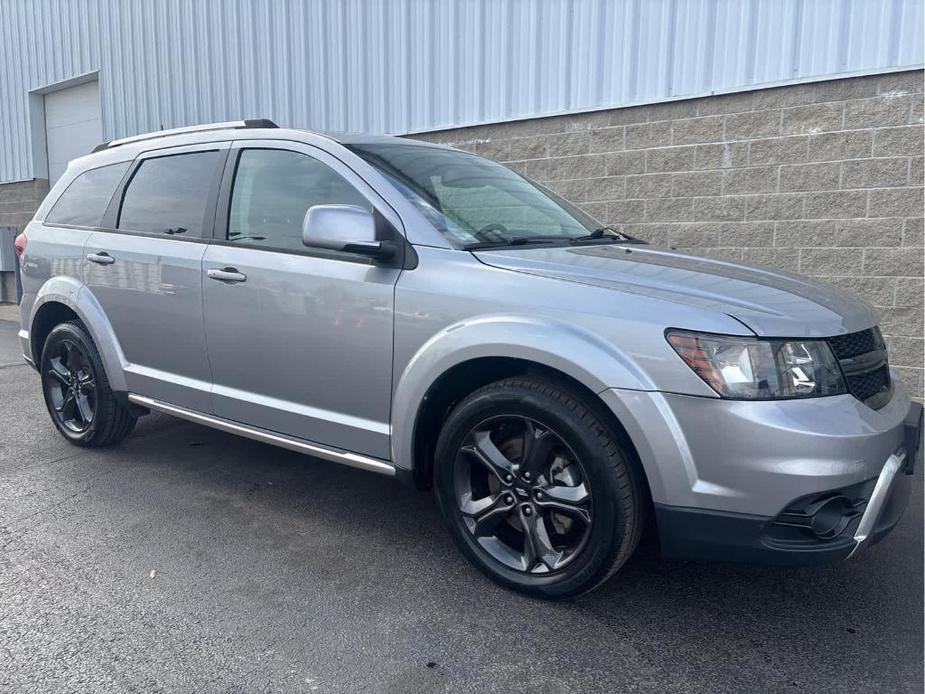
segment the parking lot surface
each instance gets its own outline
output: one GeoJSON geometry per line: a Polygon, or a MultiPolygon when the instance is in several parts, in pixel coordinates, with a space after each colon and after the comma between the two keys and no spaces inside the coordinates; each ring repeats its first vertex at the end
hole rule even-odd
{"type": "Polygon", "coordinates": [[[524,598],[493,585],[465,563],[442,528],[432,495],[408,490],[393,480],[309,458],[159,415],[143,417],[133,436],[114,448],[90,451],[69,446],[56,433],[44,409],[36,373],[20,360],[11,310],[1,310],[0,323],[0,692],[727,692],[922,692],[923,552],[922,471],[906,516],[891,537],[847,563],[802,570],[662,561],[651,536],[625,568],[599,591],[572,602],[548,603],[524,598]]]}

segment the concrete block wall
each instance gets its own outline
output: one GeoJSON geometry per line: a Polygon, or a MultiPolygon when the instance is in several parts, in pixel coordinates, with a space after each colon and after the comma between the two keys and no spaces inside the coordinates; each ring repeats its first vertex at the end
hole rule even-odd
{"type": "Polygon", "coordinates": [[[917,398],[923,393],[923,71],[845,79],[613,110],[472,127],[410,136],[453,145],[494,159],[551,187],[604,222],[651,243],[805,274],[856,292],[877,307],[891,351],[891,360],[917,398]]]}
{"type": "MultiPolygon", "coordinates": [[[[28,181],[0,184],[0,227],[12,227],[20,230],[24,228],[49,190],[48,179],[34,179],[28,181]]],[[[16,302],[15,278],[14,273],[0,271],[0,302],[16,302]]]]}
{"type": "Polygon", "coordinates": [[[34,179],[28,181],[0,184],[0,227],[15,227],[21,230],[30,220],[41,202],[49,190],[48,179],[34,179]]]}

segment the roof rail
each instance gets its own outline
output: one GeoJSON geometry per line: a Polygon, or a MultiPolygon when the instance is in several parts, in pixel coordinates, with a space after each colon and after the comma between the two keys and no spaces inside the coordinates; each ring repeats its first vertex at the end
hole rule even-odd
{"type": "Polygon", "coordinates": [[[95,153],[107,149],[130,143],[174,135],[229,129],[272,128],[280,127],[270,119],[247,119],[242,120],[190,126],[158,131],[122,138],[99,144],[91,151],[95,153]]]}

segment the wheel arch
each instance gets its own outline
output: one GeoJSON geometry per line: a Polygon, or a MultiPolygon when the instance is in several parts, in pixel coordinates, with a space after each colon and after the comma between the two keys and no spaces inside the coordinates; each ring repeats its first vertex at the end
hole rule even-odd
{"type": "Polygon", "coordinates": [[[605,422],[630,458],[630,463],[640,475],[644,485],[648,489],[647,476],[634,442],[621,421],[596,393],[570,375],[541,363],[524,359],[505,357],[482,357],[457,364],[439,377],[432,385],[418,409],[414,424],[411,475],[415,486],[422,490],[431,488],[433,475],[433,453],[440,430],[440,423],[458,402],[476,390],[495,381],[514,376],[530,376],[558,383],[575,394],[605,422]]]}
{"type": "Polygon", "coordinates": [[[125,359],[110,323],[98,302],[91,292],[75,278],[60,276],[49,279],[40,289],[30,310],[29,329],[29,344],[36,367],[40,366],[41,352],[48,334],[56,325],[67,320],[80,320],[90,334],[101,357],[111,388],[117,392],[124,392],[127,388],[124,371],[125,359]]]}
{"type": "Polygon", "coordinates": [[[596,411],[635,459],[634,464],[646,481],[646,474],[633,440],[620,420],[598,394],[609,388],[620,387],[647,389],[651,386],[643,373],[614,346],[574,326],[531,318],[496,316],[449,327],[428,341],[412,358],[399,379],[393,403],[392,459],[419,488],[429,488],[432,476],[433,449],[443,418],[459,400],[483,386],[506,377],[529,374],[560,382],[575,392],[596,411]]]}

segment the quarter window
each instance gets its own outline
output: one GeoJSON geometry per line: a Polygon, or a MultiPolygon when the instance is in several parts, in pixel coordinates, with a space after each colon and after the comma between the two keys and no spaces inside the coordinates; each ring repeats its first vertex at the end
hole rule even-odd
{"type": "Polygon", "coordinates": [[[134,174],[124,194],[118,224],[118,229],[175,235],[181,235],[185,238],[202,236],[205,223],[206,205],[219,157],[219,151],[208,151],[145,159],[134,174]]]}
{"type": "Polygon", "coordinates": [[[371,209],[370,203],[347,181],[328,166],[313,157],[293,151],[265,149],[248,149],[241,152],[236,172],[230,207],[227,240],[236,244],[262,246],[287,250],[305,250],[302,240],[302,227],[305,214],[310,207],[321,204],[349,204],[371,209]]]}
{"type": "Polygon", "coordinates": [[[99,227],[115,190],[129,166],[129,161],[89,170],[77,176],[59,198],[46,217],[46,223],[94,227],[99,227]]]}

